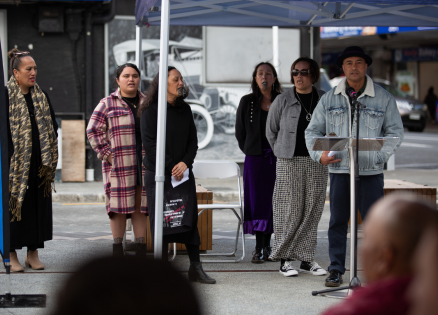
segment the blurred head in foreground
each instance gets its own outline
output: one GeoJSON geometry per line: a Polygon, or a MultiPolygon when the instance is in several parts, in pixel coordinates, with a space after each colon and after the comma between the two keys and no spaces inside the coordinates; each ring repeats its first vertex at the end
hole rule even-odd
{"type": "MultiPolygon", "coordinates": [[[[428,283],[420,290],[427,290],[426,286],[436,293],[428,292],[426,297],[419,294],[427,294],[423,291],[416,291],[415,298],[422,302],[426,300],[432,305],[437,303],[436,295],[438,284],[438,272],[435,266],[437,259],[428,258],[419,256],[416,250],[425,231],[432,222],[438,220],[438,215],[437,211],[413,197],[405,197],[397,195],[382,198],[373,205],[365,221],[364,231],[365,235],[361,247],[361,257],[363,271],[368,285],[356,289],[352,295],[341,303],[327,310],[324,315],[363,315],[367,314],[382,315],[406,315],[411,307],[413,299],[408,297],[408,292],[412,283],[413,275],[419,271],[423,277],[421,283],[428,283]],[[433,274],[435,275],[435,283],[430,279],[425,279],[433,274]]],[[[424,312],[423,314],[438,314],[424,312]]],[[[414,312],[415,315],[421,312],[414,312]]]]}
{"type": "Polygon", "coordinates": [[[412,304],[411,315],[438,315],[438,269],[436,265],[438,261],[438,218],[434,219],[428,228],[425,232],[415,254],[414,262],[415,266],[413,282],[409,290],[409,298],[412,304]]]}
{"type": "Polygon", "coordinates": [[[414,253],[424,230],[432,218],[436,217],[437,213],[432,208],[411,196],[403,197],[399,195],[394,195],[383,198],[372,207],[364,225],[364,239],[361,248],[361,256],[365,277],[369,284],[381,280],[394,277],[401,277],[411,275],[414,269],[413,261],[414,253]]]}
{"type": "Polygon", "coordinates": [[[168,264],[164,264],[160,261],[138,257],[104,257],[95,259],[79,268],[65,283],[58,296],[56,307],[53,315],[89,315],[103,314],[107,315],[134,314],[201,314],[195,293],[186,279],[168,264]]]}

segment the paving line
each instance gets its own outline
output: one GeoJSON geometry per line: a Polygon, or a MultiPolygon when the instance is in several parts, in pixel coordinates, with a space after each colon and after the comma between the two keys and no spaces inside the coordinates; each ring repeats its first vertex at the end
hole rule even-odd
{"type": "Polygon", "coordinates": [[[424,148],[435,148],[435,146],[431,145],[415,143],[406,142],[402,142],[401,145],[403,147],[407,147],[424,148]]]}

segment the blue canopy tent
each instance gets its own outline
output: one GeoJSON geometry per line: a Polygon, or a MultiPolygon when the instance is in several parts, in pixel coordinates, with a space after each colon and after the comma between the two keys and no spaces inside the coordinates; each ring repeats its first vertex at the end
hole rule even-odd
{"type": "MultiPolygon", "coordinates": [[[[156,218],[163,217],[164,165],[166,120],[168,51],[169,31],[169,25],[212,26],[256,26],[263,27],[280,26],[284,27],[345,26],[415,26],[434,27],[438,26],[438,0],[361,0],[340,2],[335,0],[321,1],[311,1],[247,0],[243,1],[221,0],[137,0],[135,12],[137,26],[141,27],[145,25],[161,25],[160,59],[159,74],[160,72],[158,107],[157,153],[156,160],[156,218]]],[[[161,220],[155,220],[155,236],[154,240],[155,258],[160,260],[162,256],[162,231],[163,226],[161,220]]],[[[141,39],[137,48],[137,61],[141,50],[141,39]]]]}
{"type": "MultiPolygon", "coordinates": [[[[325,1],[303,1],[253,0],[249,1],[205,0],[196,1],[190,0],[171,1],[170,8],[169,25],[207,25],[230,26],[330,26],[436,26],[438,22],[438,0],[368,0],[346,1],[341,2],[333,0],[325,1]]],[[[145,9],[152,6],[164,6],[164,1],[146,0],[137,0],[136,15],[136,22],[140,27],[142,19],[148,16],[148,21],[143,20],[151,25],[160,25],[162,18],[158,12],[149,12],[149,17],[145,9]]]]}

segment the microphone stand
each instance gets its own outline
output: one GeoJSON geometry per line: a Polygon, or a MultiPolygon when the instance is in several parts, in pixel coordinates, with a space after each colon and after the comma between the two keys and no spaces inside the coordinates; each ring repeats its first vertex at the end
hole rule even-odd
{"type": "Polygon", "coordinates": [[[357,238],[358,222],[357,218],[358,202],[358,189],[360,180],[359,175],[359,165],[358,161],[359,153],[359,134],[360,112],[360,108],[366,108],[366,106],[357,101],[357,96],[352,98],[352,103],[351,107],[355,110],[356,114],[356,153],[354,157],[354,149],[351,144],[349,148],[350,155],[350,159],[354,161],[352,164],[350,161],[350,172],[354,171],[354,212],[351,216],[351,225],[350,242],[353,242],[352,247],[352,251],[350,255],[352,261],[350,264],[350,282],[348,286],[340,287],[317,291],[312,291],[312,295],[315,296],[319,294],[327,293],[344,290],[355,289],[361,286],[361,283],[357,275],[357,238]],[[354,170],[351,168],[354,167],[354,170]]]}

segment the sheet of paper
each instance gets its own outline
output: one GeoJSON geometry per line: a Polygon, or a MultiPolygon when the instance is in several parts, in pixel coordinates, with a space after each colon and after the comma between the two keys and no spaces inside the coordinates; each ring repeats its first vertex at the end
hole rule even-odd
{"type": "Polygon", "coordinates": [[[171,176],[171,183],[173,187],[174,188],[183,183],[189,180],[189,170],[188,168],[184,171],[183,176],[183,178],[179,181],[176,180],[174,176],[171,176]]]}

